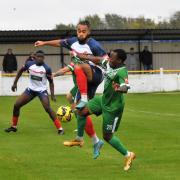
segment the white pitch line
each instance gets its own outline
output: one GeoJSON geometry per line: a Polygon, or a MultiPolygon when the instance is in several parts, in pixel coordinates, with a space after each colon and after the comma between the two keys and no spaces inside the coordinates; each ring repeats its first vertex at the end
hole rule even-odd
{"type": "Polygon", "coordinates": [[[180,117],[180,114],[166,113],[161,113],[148,111],[136,110],[130,108],[126,108],[126,110],[133,112],[137,112],[142,113],[155,115],[160,116],[167,116],[176,117],[180,117]]]}

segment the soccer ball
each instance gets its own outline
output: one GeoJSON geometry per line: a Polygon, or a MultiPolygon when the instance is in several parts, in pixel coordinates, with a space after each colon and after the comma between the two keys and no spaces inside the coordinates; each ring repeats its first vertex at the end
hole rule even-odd
{"type": "Polygon", "coordinates": [[[63,122],[67,122],[71,121],[72,117],[73,117],[73,113],[72,109],[68,106],[60,106],[57,111],[57,113],[56,113],[59,120],[63,122]]]}

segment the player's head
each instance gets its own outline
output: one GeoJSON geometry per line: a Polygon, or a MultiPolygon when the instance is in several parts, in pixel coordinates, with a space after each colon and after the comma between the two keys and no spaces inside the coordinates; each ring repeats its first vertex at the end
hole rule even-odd
{"type": "Polygon", "coordinates": [[[110,66],[114,68],[119,66],[125,63],[123,62],[126,60],[127,56],[126,52],[122,49],[114,49],[116,50],[112,50],[110,54],[110,58],[109,62],[110,66]]]}
{"type": "Polygon", "coordinates": [[[77,26],[77,37],[80,44],[82,44],[86,43],[86,41],[88,38],[90,34],[90,25],[89,21],[85,20],[84,21],[80,21],[77,26]]]}
{"type": "Polygon", "coordinates": [[[44,62],[44,55],[45,55],[43,51],[42,50],[38,50],[35,54],[35,58],[37,63],[37,65],[42,65],[44,62]]]}

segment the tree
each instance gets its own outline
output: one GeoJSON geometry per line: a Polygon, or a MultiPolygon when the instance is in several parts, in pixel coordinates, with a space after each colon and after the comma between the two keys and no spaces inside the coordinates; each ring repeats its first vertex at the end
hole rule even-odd
{"type": "Polygon", "coordinates": [[[165,20],[161,21],[158,23],[156,28],[159,29],[167,29],[171,28],[171,26],[169,22],[165,20]]]}
{"type": "Polygon", "coordinates": [[[174,13],[170,18],[170,24],[171,28],[180,28],[180,11],[178,11],[174,13]]]}
{"type": "Polygon", "coordinates": [[[131,29],[152,29],[156,28],[156,25],[154,21],[148,18],[147,19],[143,16],[139,16],[138,18],[129,18],[129,24],[128,28],[131,29]]]}
{"type": "Polygon", "coordinates": [[[127,22],[127,18],[121,16],[116,14],[105,14],[105,18],[106,26],[107,29],[126,29],[128,27],[127,22]]]}
{"type": "Polygon", "coordinates": [[[59,24],[57,24],[55,28],[55,30],[66,30],[75,29],[75,25],[71,24],[66,25],[61,23],[59,24]]]}
{"type": "Polygon", "coordinates": [[[91,15],[86,16],[82,19],[79,20],[88,20],[89,21],[91,25],[91,29],[104,29],[105,27],[105,25],[102,19],[96,14],[94,15],[91,16],[91,15]]]}
{"type": "Polygon", "coordinates": [[[148,18],[147,19],[142,16],[141,16],[137,18],[129,18],[125,17],[115,14],[106,14],[105,17],[105,21],[108,29],[149,29],[147,28],[151,29],[156,28],[156,23],[152,20],[148,18]]]}
{"type": "MultiPolygon", "coordinates": [[[[164,19],[159,21],[158,23],[155,23],[155,21],[149,18],[145,18],[144,16],[139,16],[138,18],[126,17],[120,15],[114,14],[105,14],[105,18],[104,19],[100,18],[97,14],[94,15],[90,15],[86,16],[82,19],[79,20],[87,20],[90,22],[92,30],[93,29],[153,29],[158,28],[162,29],[175,28],[179,28],[180,30],[180,11],[176,11],[169,19],[169,21],[164,19]]],[[[55,29],[60,30],[66,30],[75,29],[76,25],[72,24],[70,24],[66,25],[61,23],[57,25],[55,29]]]]}

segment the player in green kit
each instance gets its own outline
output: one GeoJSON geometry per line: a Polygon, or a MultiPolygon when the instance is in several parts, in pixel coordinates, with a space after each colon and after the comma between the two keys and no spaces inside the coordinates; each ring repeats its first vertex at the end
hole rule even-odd
{"type": "Polygon", "coordinates": [[[121,49],[116,49],[111,52],[109,60],[99,60],[91,56],[85,57],[87,58],[95,63],[105,67],[104,91],[102,96],[96,96],[90,100],[82,110],[78,110],[78,116],[77,118],[83,122],[78,127],[78,138],[82,139],[83,138],[85,122],[86,122],[86,116],[93,114],[98,115],[102,114],[103,120],[103,137],[112,147],[125,156],[125,161],[124,170],[126,171],[130,169],[132,162],[135,158],[135,153],[128,151],[122,143],[120,139],[113,134],[118,130],[122,116],[125,102],[123,93],[127,93],[129,88],[128,79],[128,73],[126,68],[124,62],[127,56],[125,51],[121,49]]]}

